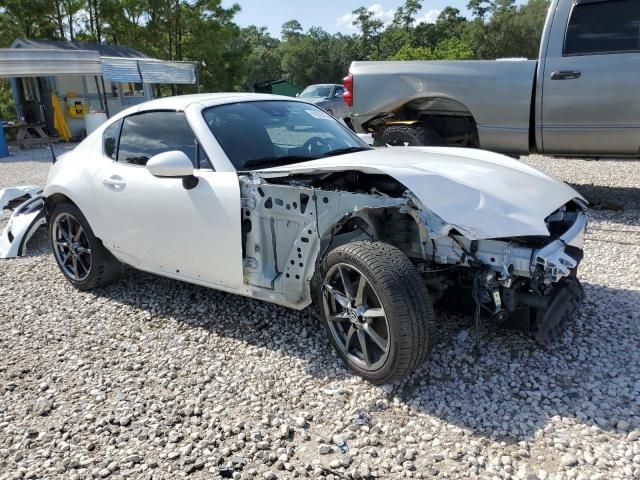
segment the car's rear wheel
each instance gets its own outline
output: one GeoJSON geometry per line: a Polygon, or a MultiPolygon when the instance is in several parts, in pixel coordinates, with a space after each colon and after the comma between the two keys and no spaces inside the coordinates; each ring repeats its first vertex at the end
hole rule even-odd
{"type": "Polygon", "coordinates": [[[122,273],[122,265],[102,244],[95,236],[84,216],[76,206],[70,203],[60,203],[55,206],[49,216],[49,230],[52,247],[56,261],[64,276],[78,289],[85,290],[107,285],[116,281],[122,273]]]}
{"type": "Polygon", "coordinates": [[[378,242],[363,241],[343,245],[331,251],[323,261],[323,273],[321,285],[321,315],[332,344],[343,359],[355,372],[373,383],[389,383],[410,373],[424,361],[430,349],[430,343],[435,335],[435,318],[430,297],[422,278],[407,257],[398,249],[390,245],[378,242]]]}
{"type": "Polygon", "coordinates": [[[434,129],[425,125],[418,123],[410,125],[399,124],[393,125],[389,125],[384,128],[381,133],[375,136],[375,146],[383,146],[387,145],[394,146],[435,146],[443,144],[443,139],[434,129]]]}

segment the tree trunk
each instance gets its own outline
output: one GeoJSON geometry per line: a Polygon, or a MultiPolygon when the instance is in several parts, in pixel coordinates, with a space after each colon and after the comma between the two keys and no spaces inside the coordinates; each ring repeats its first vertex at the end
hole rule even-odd
{"type": "Polygon", "coordinates": [[[62,10],[62,6],[61,2],[56,2],[55,9],[56,7],[56,21],[61,41],[65,39],[64,28],[64,14],[62,10]]]}
{"type": "Polygon", "coordinates": [[[180,1],[176,0],[175,4],[176,8],[176,12],[175,13],[176,17],[175,22],[175,28],[176,38],[175,47],[176,53],[175,58],[180,61],[182,57],[181,52],[181,35],[180,12],[180,1]]]}
{"type": "Polygon", "coordinates": [[[68,17],[69,28],[70,36],[69,34],[70,40],[70,41],[74,41],[74,35],[73,18],[73,14],[69,12],[68,17]]]}
{"type": "Polygon", "coordinates": [[[90,29],[91,33],[95,39],[96,35],[94,21],[93,4],[92,0],[88,0],[88,7],[89,15],[90,29]]]}
{"type": "Polygon", "coordinates": [[[94,5],[95,11],[94,13],[96,29],[96,40],[98,44],[102,43],[101,29],[100,22],[99,0],[94,0],[94,5]]]}

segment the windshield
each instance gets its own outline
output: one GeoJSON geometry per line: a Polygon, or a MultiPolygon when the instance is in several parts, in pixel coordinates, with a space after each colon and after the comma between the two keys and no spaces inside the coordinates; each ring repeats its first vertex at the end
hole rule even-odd
{"type": "Polygon", "coordinates": [[[227,104],[209,108],[203,111],[204,118],[211,131],[234,166],[238,170],[250,170],[255,168],[277,166],[351,152],[371,149],[345,126],[316,106],[296,101],[256,101],[227,104]]]}
{"type": "Polygon", "coordinates": [[[332,86],[311,85],[306,88],[299,96],[303,98],[316,97],[329,97],[331,93],[332,86]]]}

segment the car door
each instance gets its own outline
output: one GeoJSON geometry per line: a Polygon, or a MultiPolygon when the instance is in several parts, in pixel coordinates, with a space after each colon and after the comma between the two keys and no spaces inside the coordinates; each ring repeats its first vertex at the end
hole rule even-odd
{"type": "Polygon", "coordinates": [[[102,242],[127,263],[138,268],[209,285],[234,289],[242,284],[242,259],[240,225],[240,192],[236,172],[215,172],[196,140],[183,112],[167,111],[147,111],[128,116],[105,130],[104,142],[105,154],[102,166],[93,179],[93,188],[100,218],[107,232],[102,242]],[[185,189],[180,178],[159,178],[152,175],[144,165],[153,155],[172,150],[181,150],[193,160],[198,183],[195,188],[185,189]]]}
{"type": "Polygon", "coordinates": [[[640,2],[636,0],[579,0],[559,3],[552,23],[544,70],[542,108],[542,139],[544,152],[554,154],[571,154],[632,155],[638,153],[640,145],[640,40],[640,2]]]}

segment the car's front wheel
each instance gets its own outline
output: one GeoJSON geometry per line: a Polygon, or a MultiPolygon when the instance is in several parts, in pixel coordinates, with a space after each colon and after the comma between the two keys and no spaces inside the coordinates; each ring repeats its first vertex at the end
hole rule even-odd
{"type": "Polygon", "coordinates": [[[379,384],[391,382],[410,373],[422,363],[427,355],[435,335],[435,317],[430,297],[423,280],[409,259],[398,249],[390,245],[378,242],[363,241],[343,245],[330,252],[324,260],[321,288],[321,315],[332,344],[343,359],[354,371],[369,381],[379,384]]]}
{"type": "Polygon", "coordinates": [[[81,290],[86,290],[106,285],[115,282],[120,276],[122,269],[122,265],[102,244],[95,236],[85,217],[75,205],[70,203],[60,203],[54,206],[49,216],[49,232],[54,256],[64,276],[76,287],[81,290]]]}

